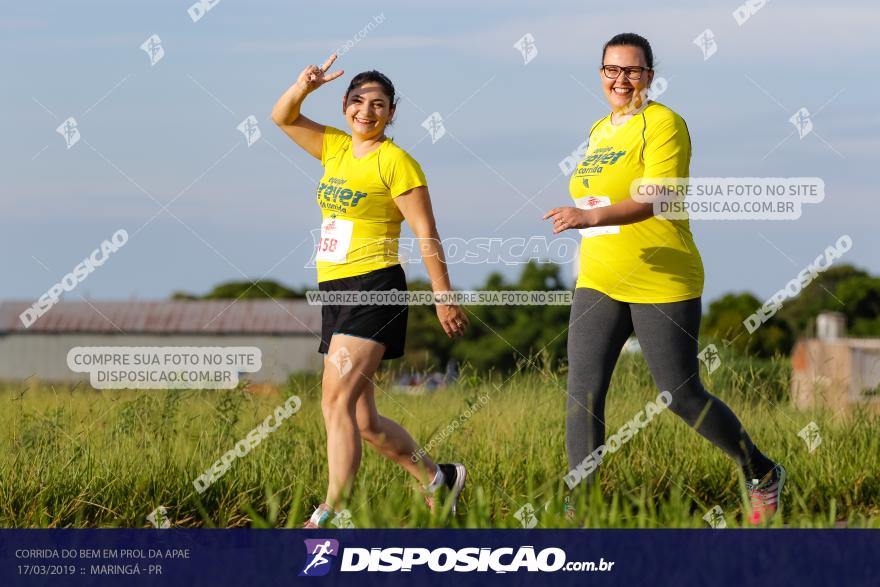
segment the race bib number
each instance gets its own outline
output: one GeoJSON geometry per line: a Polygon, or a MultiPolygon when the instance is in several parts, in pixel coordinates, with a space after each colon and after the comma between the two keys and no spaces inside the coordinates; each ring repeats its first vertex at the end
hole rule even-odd
{"type": "Polygon", "coordinates": [[[336,263],[344,263],[351,243],[353,230],[353,221],[336,218],[325,218],[322,223],[320,239],[317,246],[317,253],[316,257],[317,261],[336,263]]]}
{"type": "MultiPolygon", "coordinates": [[[[576,200],[576,206],[581,209],[592,209],[611,205],[611,201],[609,197],[605,196],[587,196],[576,200]]],[[[585,238],[589,238],[602,235],[615,234],[620,234],[620,225],[615,226],[611,226],[593,227],[585,229],[578,229],[581,236],[585,238]]]]}

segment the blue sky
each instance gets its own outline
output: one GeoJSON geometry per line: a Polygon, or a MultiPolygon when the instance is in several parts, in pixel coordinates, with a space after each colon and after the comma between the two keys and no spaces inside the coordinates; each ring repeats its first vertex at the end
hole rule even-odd
{"type": "MultiPolygon", "coordinates": [[[[662,101],[686,118],[693,140],[692,176],[765,177],[819,176],[826,182],[825,202],[806,206],[799,221],[693,221],[692,228],[706,266],[706,301],[729,291],[748,290],[767,298],[844,233],[855,243],[843,260],[880,274],[877,197],[872,175],[878,152],[877,12],[869,2],[768,2],[740,26],[732,16],[738,2],[612,3],[556,2],[450,2],[428,6],[408,2],[327,4],[220,0],[195,23],[186,11],[191,2],[57,2],[5,4],[0,19],[0,103],[3,109],[0,240],[5,278],[0,283],[0,299],[36,299],[120,227],[132,234],[131,240],[73,292],[68,299],[166,298],[175,289],[201,293],[224,280],[268,277],[297,287],[315,282],[314,270],[305,267],[321,215],[313,197],[321,166],[296,147],[267,119],[274,102],[308,63],[320,62],[378,16],[385,18],[337,62],[347,75],[309,97],[302,111],[322,123],[343,126],[340,98],[352,74],[375,67],[390,76],[403,96],[391,136],[423,164],[443,238],[553,236],[541,212],[571,202],[558,163],[582,142],[591,123],[606,114],[597,72],[602,43],[617,32],[632,31],[647,36],[655,49],[657,75],[669,80],[662,101]],[[443,116],[448,135],[433,144],[420,123],[435,110],[443,116]],[[70,115],[77,120],[82,140],[68,150],[55,128],[70,115]],[[803,106],[813,113],[814,132],[800,139],[788,118],[803,106]],[[249,148],[236,126],[251,114],[257,118],[263,137],[249,148]],[[712,29],[719,50],[707,61],[693,41],[706,28],[712,29]],[[141,44],[155,33],[166,54],[152,68],[141,44]],[[513,44],[529,32],[539,52],[527,65],[513,44]]],[[[519,266],[453,265],[453,285],[475,288],[492,269],[516,277],[519,266]]]]}

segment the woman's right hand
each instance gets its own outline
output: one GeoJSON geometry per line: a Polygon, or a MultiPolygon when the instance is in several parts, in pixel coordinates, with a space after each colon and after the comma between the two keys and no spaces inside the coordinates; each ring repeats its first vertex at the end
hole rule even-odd
{"type": "Polygon", "coordinates": [[[299,76],[296,83],[306,94],[310,93],[324,84],[337,78],[343,75],[344,70],[338,70],[330,74],[326,73],[338,56],[333,53],[321,67],[315,65],[311,65],[305,68],[299,76]]]}

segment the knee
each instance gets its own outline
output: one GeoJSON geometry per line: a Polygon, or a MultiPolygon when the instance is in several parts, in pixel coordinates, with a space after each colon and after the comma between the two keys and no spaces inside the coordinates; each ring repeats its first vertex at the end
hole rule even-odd
{"type": "Polygon", "coordinates": [[[334,419],[350,414],[354,411],[357,397],[353,390],[334,387],[326,388],[322,390],[321,410],[325,420],[334,419]]]}
{"type": "Polygon", "coordinates": [[[672,393],[672,399],[668,407],[672,412],[692,425],[701,415],[705,418],[705,415],[712,406],[714,398],[706,392],[700,384],[693,386],[686,386],[679,389],[672,393]]]}
{"type": "Polygon", "coordinates": [[[362,439],[371,444],[376,444],[381,442],[383,436],[381,431],[374,421],[370,420],[366,421],[362,421],[358,420],[358,428],[362,439]]]}

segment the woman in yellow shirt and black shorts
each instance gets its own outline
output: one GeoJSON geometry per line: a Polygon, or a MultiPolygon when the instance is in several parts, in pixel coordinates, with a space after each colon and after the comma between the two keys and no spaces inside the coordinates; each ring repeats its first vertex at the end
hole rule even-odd
{"type": "Polygon", "coordinates": [[[544,218],[552,219],[554,233],[577,228],[582,236],[578,277],[568,330],[568,397],[566,442],[570,469],[569,488],[585,480],[589,486],[605,448],[604,404],[611,376],[623,344],[634,330],[657,387],[672,394],[669,408],[738,463],[745,477],[750,500],[750,522],[758,524],[775,514],[786,471],[758,450],[731,409],[704,389],[699,378],[698,342],[704,274],[701,258],[693,239],[688,220],[670,220],[655,216],[652,203],[630,197],[633,181],[661,185],[666,178],[688,178],[691,153],[690,135],[683,119],[666,106],[646,98],[653,75],[653,56],[649,41],[631,32],[614,36],[603,48],[600,78],[612,112],[591,126],[586,155],[571,177],[569,190],[576,206],[552,209],[544,218]]]}
{"type": "MultiPolygon", "coordinates": [[[[415,234],[435,293],[452,291],[424,174],[416,161],[384,134],[395,113],[395,90],[389,78],[374,70],[355,75],[342,99],[342,110],[351,133],[317,123],[299,114],[304,97],[322,85],[341,76],[343,72],[326,73],[336,58],[334,54],[320,67],[313,65],[304,69],[294,84],[280,97],[272,112],[273,121],[299,146],[322,163],[325,172],[317,188],[317,201],[322,213],[321,237],[316,254],[319,289],[329,294],[367,295],[371,292],[407,291],[405,276],[397,254],[401,223],[405,219],[415,234]]],[[[462,463],[435,464],[399,424],[378,414],[375,402],[373,378],[381,361],[403,356],[408,307],[392,297],[354,305],[329,303],[322,306],[322,334],[319,352],[325,354],[322,384],[322,410],[326,429],[329,482],[325,501],[317,508],[305,527],[321,527],[332,521],[335,512],[347,499],[360,463],[362,438],[386,457],[399,464],[425,486],[427,504],[433,509],[435,492],[444,487],[453,514],[467,474],[462,463]]],[[[459,306],[436,304],[438,319],[449,337],[461,335],[469,322],[459,306]]]]}

